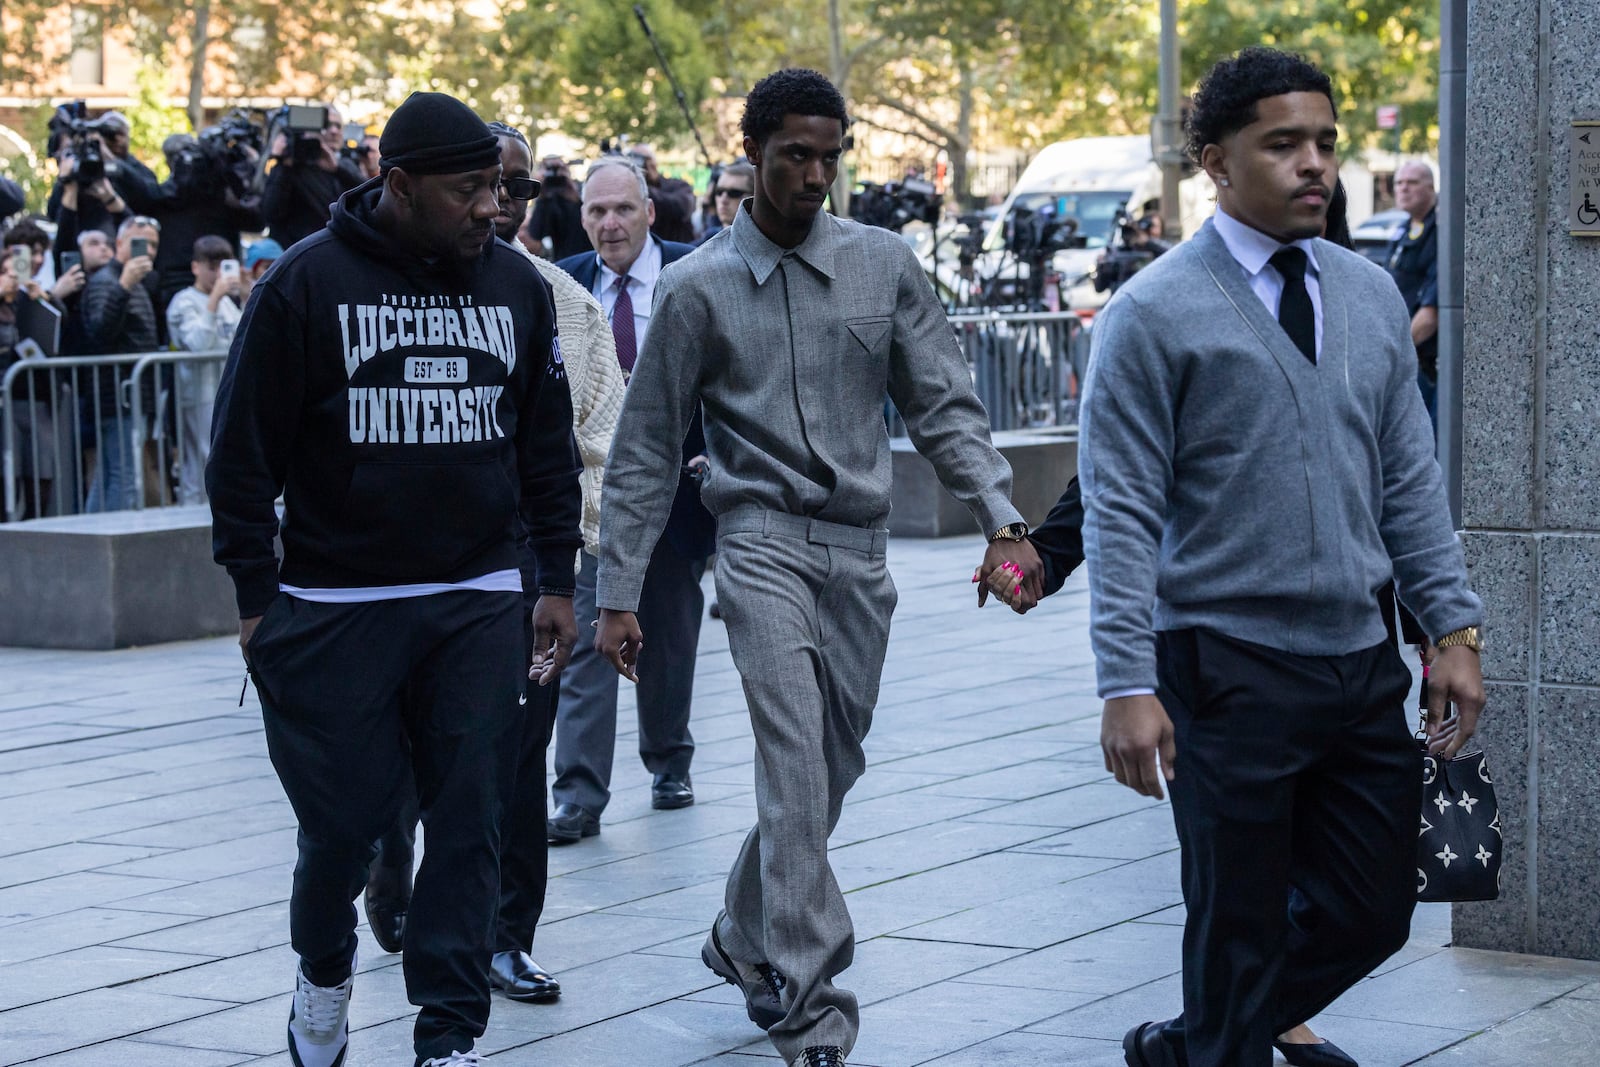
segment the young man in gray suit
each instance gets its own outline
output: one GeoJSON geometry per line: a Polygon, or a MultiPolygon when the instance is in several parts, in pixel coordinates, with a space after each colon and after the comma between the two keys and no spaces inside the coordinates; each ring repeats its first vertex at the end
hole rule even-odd
{"type": "Polygon", "coordinates": [[[1406,305],[1383,270],[1319,237],[1337,173],[1335,113],[1329,79],[1299,56],[1254,47],[1216,65],[1193,96],[1189,149],[1218,186],[1218,212],[1193,238],[1133,277],[1097,320],[1082,420],[1080,469],[1106,765],[1122,783],[1155,798],[1171,787],[1188,915],[1183,950],[1183,1015],[1133,1028],[1123,1045],[1129,1067],[1268,1067],[1275,1041],[1293,1064],[1354,1064],[1329,1043],[1289,1044],[1287,1030],[1317,1014],[1406,942],[1414,899],[1421,765],[1403,707],[1412,679],[1386,634],[1375,596],[1391,579],[1441,650],[1432,669],[1428,731],[1434,750],[1453,756],[1473,733],[1484,699],[1478,656],[1482,605],[1469,588],[1416,378],[1406,305]]]}
{"type": "Polygon", "coordinates": [[[696,410],[702,408],[710,471],[702,496],[718,524],[717,590],[755,732],[758,819],[730,873],[725,902],[701,955],[709,967],[745,993],[748,1011],[790,1065],[841,1067],[859,1029],[856,997],[832,983],[853,959],[853,925],[825,854],[846,793],[865,768],[862,746],[877,695],[896,592],[885,564],[892,456],[880,408],[886,389],[944,484],[992,537],[982,571],[1010,562],[1022,568],[1027,597],[1038,597],[1040,564],[1009,496],[1011,470],[989,441],[987,416],[973,391],[967,365],[918,261],[894,234],[832,217],[820,210],[837,172],[847,121],[844,100],[815,70],[784,70],[764,79],[750,92],[742,120],[745,152],[757,171],[753,200],[694,255],[665,269],[656,287],[654,321],[629,389],[606,472],[597,599],[601,609],[595,648],[630,678],[644,639],[635,614],[651,548],[664,525],[676,482],[680,444],[696,410]]]}

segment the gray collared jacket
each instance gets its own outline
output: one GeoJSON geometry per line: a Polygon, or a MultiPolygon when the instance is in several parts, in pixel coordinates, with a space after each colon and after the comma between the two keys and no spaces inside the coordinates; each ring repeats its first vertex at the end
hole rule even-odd
{"type": "Polygon", "coordinates": [[[679,448],[697,403],[702,405],[711,472],[701,496],[714,516],[745,505],[864,528],[883,528],[890,511],[892,463],[882,404],[887,391],[919,451],[930,460],[944,485],[988,532],[1022,519],[1010,502],[1011,470],[990,441],[987,414],[974,392],[969,368],[931,286],[910,249],[894,234],[821,213],[804,243],[788,251],[768,241],[744,209],[731,226],[664,271],[655,290],[652,325],[631,380],[607,467],[603,496],[598,604],[615,610],[635,610],[647,562],[669,512],[681,459],[679,448]]]}

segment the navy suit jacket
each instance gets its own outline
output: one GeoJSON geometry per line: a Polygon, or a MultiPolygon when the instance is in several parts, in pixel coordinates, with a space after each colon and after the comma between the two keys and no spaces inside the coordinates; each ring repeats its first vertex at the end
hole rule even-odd
{"type": "MultiPolygon", "coordinates": [[[[686,476],[680,474],[678,487],[663,535],[675,550],[687,558],[699,559],[710,555],[715,546],[716,519],[701,504],[698,486],[686,476]]],[[[594,293],[601,266],[598,254],[591,251],[557,261],[556,265],[569,273],[589,292],[594,293]]],[[[700,412],[697,408],[683,444],[682,455],[684,462],[706,451],[700,412]]],[[[660,248],[663,267],[695,251],[693,246],[677,242],[664,241],[652,234],[648,237],[660,248]]]]}

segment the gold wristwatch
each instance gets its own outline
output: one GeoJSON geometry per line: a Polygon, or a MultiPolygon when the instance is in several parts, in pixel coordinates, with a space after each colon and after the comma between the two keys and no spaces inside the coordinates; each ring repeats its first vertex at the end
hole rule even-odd
{"type": "Polygon", "coordinates": [[[1466,647],[1481,655],[1484,646],[1479,627],[1470,626],[1450,632],[1434,640],[1435,647],[1440,649],[1456,646],[1466,647]]]}
{"type": "Polygon", "coordinates": [[[1029,528],[1025,522],[1015,522],[1002,527],[990,535],[988,541],[993,541],[1004,539],[1014,541],[1022,541],[1028,536],[1029,528]]]}

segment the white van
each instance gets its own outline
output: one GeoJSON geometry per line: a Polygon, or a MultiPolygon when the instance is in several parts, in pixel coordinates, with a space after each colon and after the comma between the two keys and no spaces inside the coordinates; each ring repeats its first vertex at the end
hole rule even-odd
{"type": "MultiPolygon", "coordinates": [[[[1030,162],[1007,197],[985,238],[985,265],[1004,274],[1000,253],[1005,246],[1005,221],[1015,209],[1053,208],[1057,214],[1078,219],[1078,236],[1086,239],[1085,247],[1057,252],[1051,262],[1062,278],[1065,306],[1075,310],[1100,307],[1110,293],[1096,293],[1087,275],[1113,238],[1117,213],[1124,208],[1136,216],[1144,202],[1161,197],[1161,169],[1155,164],[1148,136],[1077,138],[1048,145],[1030,162]]],[[[1213,211],[1214,186],[1202,171],[1180,182],[1180,210],[1185,235],[1193,233],[1213,211]]]]}

